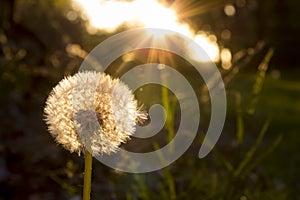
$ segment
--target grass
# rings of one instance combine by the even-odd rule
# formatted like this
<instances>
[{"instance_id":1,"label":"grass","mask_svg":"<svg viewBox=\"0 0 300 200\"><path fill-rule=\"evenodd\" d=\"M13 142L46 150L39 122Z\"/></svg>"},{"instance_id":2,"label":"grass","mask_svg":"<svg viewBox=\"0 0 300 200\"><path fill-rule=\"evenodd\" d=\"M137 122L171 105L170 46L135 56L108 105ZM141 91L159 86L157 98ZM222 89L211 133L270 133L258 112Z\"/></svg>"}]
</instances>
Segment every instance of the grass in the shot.
<instances>
[{"instance_id":1,"label":"grass","mask_svg":"<svg viewBox=\"0 0 300 200\"><path fill-rule=\"evenodd\" d=\"M298 154L300 141L299 128L300 120L299 116L300 112L300 80L295 79L292 77L296 74L300 74L300 71L296 70L282 71L282 78L278 80L275 80L270 77L266 78L266 86L263 91L259 109L264 113L269 114L273 119L272 125L270 129L273 134L278 133L282 133L283 137L283 141L274 154L266 160L266 166L270 169L270 173L276 174L278 178L286 182L288 188L292 191L294 195L297 195L296 191L300 189L299 185L295 184L296 177L300 178L300 173L297 166L300 166L300 158Z\"/></svg>"},{"instance_id":2,"label":"grass","mask_svg":"<svg viewBox=\"0 0 300 200\"><path fill-rule=\"evenodd\" d=\"M300 121L299 115L300 113L300 81L297 76L300 74L300 70L296 69L282 70L280 72L280 78L275 78L272 74L279 72L275 69L269 69L269 71L266 75L264 84L259 97L253 119L250 123L253 128L264 119L270 118L271 119L267 135L267 140L269 141L278 142L278 135L281 135L282 140L270 155L263 159L258 167L264 175L266 179L272 178L277 188L281 189L287 193L293 198L297 196L297 190L299 190L299 185L295 181L300 178L300 173L297 167L300 165L300 156L298 155L300 140L299 129L298 125ZM248 92L255 79L255 73L252 71L247 71L239 74L229 87L241 92L241 96L245 99L249 99L252 97ZM243 104L244 109L249 105ZM262 154L270 150L266 149ZM262 144L265 145L266 142Z\"/></svg>"},{"instance_id":3,"label":"grass","mask_svg":"<svg viewBox=\"0 0 300 200\"><path fill-rule=\"evenodd\" d=\"M292 199L296 197L300 188L296 181L300 178L300 173L297 167L300 163L300 156L297 155L300 138L298 126L300 110L300 81L296 76L300 74L300 70L282 70L280 78L273 76L279 72L264 66L261 71L249 70L242 70L237 75L227 86L228 104L228 112L225 127L216 147L208 156L200 160L196 157L205 132L205 128L201 128L195 141L188 151L181 158L171 165L159 171L140 175L124 174L120 175L115 182L116 185L121 184L121 180L130 180L133 190L127 192L127 199L165 199L190 199L196 197L201 199ZM167 97L165 88L161 92L156 88L154 94L161 94L156 97L162 99L163 106L170 112L174 112L173 103ZM178 123L175 119L170 119L162 132L167 135L166 140L176 132L171 124ZM117 196L122 197L123 191L117 191ZM210 115L204 113L204 118ZM200 110L205 112L206 109Z\"/></svg>"}]
</instances>

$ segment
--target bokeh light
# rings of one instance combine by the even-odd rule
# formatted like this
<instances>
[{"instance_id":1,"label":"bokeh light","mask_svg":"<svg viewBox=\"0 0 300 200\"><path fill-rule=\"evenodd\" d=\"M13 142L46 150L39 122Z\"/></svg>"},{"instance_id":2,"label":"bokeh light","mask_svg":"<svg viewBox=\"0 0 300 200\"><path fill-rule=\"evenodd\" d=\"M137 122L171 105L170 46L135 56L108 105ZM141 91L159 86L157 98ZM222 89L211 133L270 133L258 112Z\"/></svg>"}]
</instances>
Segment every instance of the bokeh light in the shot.
<instances>
[{"instance_id":1,"label":"bokeh light","mask_svg":"<svg viewBox=\"0 0 300 200\"><path fill-rule=\"evenodd\" d=\"M222 67L223 69L228 70L230 69L232 65L231 61L232 59L232 55L230 49L226 48L223 48L221 51L220 58L221 56Z\"/></svg>"},{"instance_id":2,"label":"bokeh light","mask_svg":"<svg viewBox=\"0 0 300 200\"><path fill-rule=\"evenodd\" d=\"M227 16L234 16L236 14L236 10L234 6L231 4L229 4L224 7L224 11Z\"/></svg>"}]
</instances>

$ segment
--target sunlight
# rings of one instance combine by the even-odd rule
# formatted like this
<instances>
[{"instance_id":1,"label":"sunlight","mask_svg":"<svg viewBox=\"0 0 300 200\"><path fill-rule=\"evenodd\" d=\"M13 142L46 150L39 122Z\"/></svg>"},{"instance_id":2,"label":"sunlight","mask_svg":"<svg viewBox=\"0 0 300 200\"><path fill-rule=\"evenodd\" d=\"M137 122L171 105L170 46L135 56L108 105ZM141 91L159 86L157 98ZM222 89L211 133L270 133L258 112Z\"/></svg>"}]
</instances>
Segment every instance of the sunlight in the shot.
<instances>
[{"instance_id":1,"label":"sunlight","mask_svg":"<svg viewBox=\"0 0 300 200\"><path fill-rule=\"evenodd\" d=\"M209 58L214 61L218 60L219 52L219 48L217 43L216 42L217 39L216 38L214 35L210 35L208 36L204 33L199 33L201 34L197 34L194 38L195 42L201 46L206 52L207 53Z\"/></svg>"},{"instance_id":2,"label":"sunlight","mask_svg":"<svg viewBox=\"0 0 300 200\"><path fill-rule=\"evenodd\" d=\"M232 67L232 62L231 64L232 59L232 55L230 49L226 48L222 49L220 56L221 57L222 67L223 69L228 70Z\"/></svg>"},{"instance_id":3,"label":"sunlight","mask_svg":"<svg viewBox=\"0 0 300 200\"><path fill-rule=\"evenodd\" d=\"M119 27L124 24L132 28L142 27L149 28L159 28L168 29L182 34L192 39L205 50L209 57L213 61L219 61L219 48L216 39L214 41L205 34L197 34L192 30L188 24L179 22L177 14L173 9L165 7L157 0L144 0L124 1L110 0L112 1L98 0L74 0L74 6L83 11L83 17L88 20L89 24L88 30L92 33L99 29L108 32L113 32ZM190 54L196 59L203 61L208 61L210 60L196 53L194 49L190 49ZM159 38L163 38L162 34L149 32L148 34ZM209 36L213 36L216 38L213 34Z\"/></svg>"}]
</instances>

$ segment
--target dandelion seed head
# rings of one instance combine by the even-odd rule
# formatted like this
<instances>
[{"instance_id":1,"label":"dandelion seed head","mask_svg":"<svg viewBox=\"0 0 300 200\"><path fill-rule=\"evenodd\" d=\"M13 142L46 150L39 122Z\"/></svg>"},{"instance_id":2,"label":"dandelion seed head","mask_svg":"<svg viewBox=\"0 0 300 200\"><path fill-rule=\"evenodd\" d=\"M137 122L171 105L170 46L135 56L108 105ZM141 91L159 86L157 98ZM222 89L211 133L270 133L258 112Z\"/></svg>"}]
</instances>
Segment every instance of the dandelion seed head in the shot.
<instances>
[{"instance_id":1,"label":"dandelion seed head","mask_svg":"<svg viewBox=\"0 0 300 200\"><path fill-rule=\"evenodd\" d=\"M79 154L86 149L93 155L109 154L118 150L120 144L126 142L134 132L137 121L143 116L137 107L137 102L129 88L118 79L113 79L109 76L99 72L87 71L77 73L73 76L66 77L55 86L48 97L44 110L45 114L45 120L49 131L58 143L71 152L76 152Z\"/></svg>"}]
</instances>

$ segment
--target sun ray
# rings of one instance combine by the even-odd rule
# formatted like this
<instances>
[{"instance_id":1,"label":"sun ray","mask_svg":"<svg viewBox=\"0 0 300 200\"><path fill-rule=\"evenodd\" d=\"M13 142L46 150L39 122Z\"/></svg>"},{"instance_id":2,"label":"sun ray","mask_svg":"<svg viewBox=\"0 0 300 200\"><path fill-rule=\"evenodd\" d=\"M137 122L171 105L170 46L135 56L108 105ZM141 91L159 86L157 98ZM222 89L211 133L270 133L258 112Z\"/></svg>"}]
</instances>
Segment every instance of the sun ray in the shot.
<instances>
[{"instance_id":1,"label":"sun ray","mask_svg":"<svg viewBox=\"0 0 300 200\"><path fill-rule=\"evenodd\" d=\"M171 30L184 35L192 39L206 51L209 57L209 59L200 55L193 49L188 49L193 57L202 61L218 61L219 57L219 48L216 40L211 40L209 34L198 34L191 28L189 24L182 22L182 19L194 16L206 10L208 6L216 6L216 0L206 6L200 3L188 3L188 1L176 1L172 3L169 3L169 7L166 7L167 3L162 3L157 0L143 0L123 1L113 0L109 1L103 0L74 0L74 6L81 9L83 12L84 17L88 19L90 27L91 28L109 32L112 32L125 23L130 28L144 27L147 28L158 28ZM153 42L163 42L164 35L160 35L157 31L154 33L150 31L148 35L155 36Z\"/></svg>"},{"instance_id":2,"label":"sun ray","mask_svg":"<svg viewBox=\"0 0 300 200\"><path fill-rule=\"evenodd\" d=\"M178 18L181 19L185 19L189 18L206 13L210 11L223 5L222 1L217 0L215 1L211 1L203 3L203 1L176 1L172 4L172 8L174 8L178 14Z\"/></svg>"}]
</instances>

